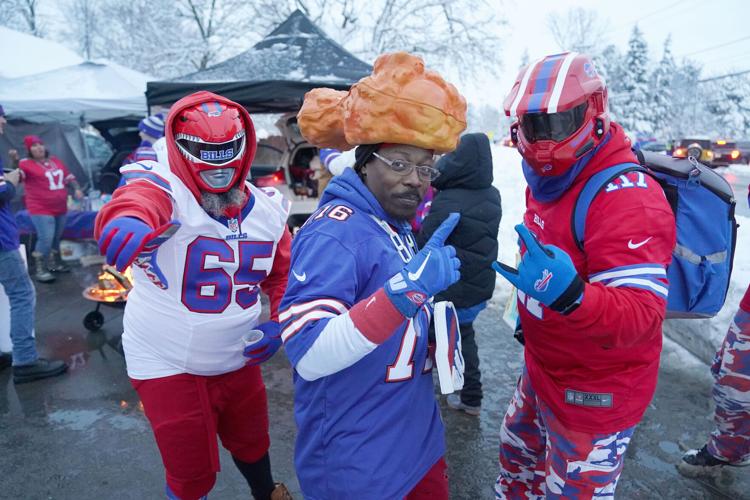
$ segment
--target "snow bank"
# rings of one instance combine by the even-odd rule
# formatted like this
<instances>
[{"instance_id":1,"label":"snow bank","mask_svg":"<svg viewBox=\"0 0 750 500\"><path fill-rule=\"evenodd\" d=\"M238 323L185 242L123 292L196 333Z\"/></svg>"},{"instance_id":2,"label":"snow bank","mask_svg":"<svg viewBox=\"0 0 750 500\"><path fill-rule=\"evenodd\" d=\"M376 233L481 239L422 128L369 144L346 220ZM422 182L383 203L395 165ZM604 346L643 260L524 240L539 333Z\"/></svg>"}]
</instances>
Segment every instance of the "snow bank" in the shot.
<instances>
[{"instance_id":1,"label":"snow bank","mask_svg":"<svg viewBox=\"0 0 750 500\"><path fill-rule=\"evenodd\" d=\"M665 335L686 348L705 363L710 363L715 352L722 340L729 324L750 281L750 231L750 218L737 216L739 227L734 268L726 302L723 308L716 317L704 320L666 320L664 327ZM495 145L492 147L494 168L494 185L501 193L503 214L499 234L499 260L508 263L514 263L517 250L517 235L512 227L521 222L525 207L525 195L526 183L520 167L521 158L516 149ZM501 309L505 307L511 292L511 286L505 279L497 277L495 293L490 303ZM745 203L745 198L739 198L737 203Z\"/></svg>"}]
</instances>

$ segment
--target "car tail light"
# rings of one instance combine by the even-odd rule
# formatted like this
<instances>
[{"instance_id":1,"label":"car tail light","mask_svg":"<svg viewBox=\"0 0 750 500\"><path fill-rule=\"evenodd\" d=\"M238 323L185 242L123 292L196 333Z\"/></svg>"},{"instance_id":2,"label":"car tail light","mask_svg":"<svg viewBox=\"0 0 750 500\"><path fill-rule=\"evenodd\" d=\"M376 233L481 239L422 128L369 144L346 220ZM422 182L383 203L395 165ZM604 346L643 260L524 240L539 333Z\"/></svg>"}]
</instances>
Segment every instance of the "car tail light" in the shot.
<instances>
[{"instance_id":1,"label":"car tail light","mask_svg":"<svg viewBox=\"0 0 750 500\"><path fill-rule=\"evenodd\" d=\"M740 154L741 153L737 150L732 150L730 154L731 159L734 160L739 158Z\"/></svg>"},{"instance_id":2,"label":"car tail light","mask_svg":"<svg viewBox=\"0 0 750 500\"><path fill-rule=\"evenodd\" d=\"M253 183L258 187L269 187L281 185L285 183L285 178L283 170L278 170L271 175L264 176L253 179Z\"/></svg>"},{"instance_id":3,"label":"car tail light","mask_svg":"<svg viewBox=\"0 0 750 500\"><path fill-rule=\"evenodd\" d=\"M683 158L686 157L687 153L685 149L680 147L679 147L675 149L673 153L673 157Z\"/></svg>"}]
</instances>

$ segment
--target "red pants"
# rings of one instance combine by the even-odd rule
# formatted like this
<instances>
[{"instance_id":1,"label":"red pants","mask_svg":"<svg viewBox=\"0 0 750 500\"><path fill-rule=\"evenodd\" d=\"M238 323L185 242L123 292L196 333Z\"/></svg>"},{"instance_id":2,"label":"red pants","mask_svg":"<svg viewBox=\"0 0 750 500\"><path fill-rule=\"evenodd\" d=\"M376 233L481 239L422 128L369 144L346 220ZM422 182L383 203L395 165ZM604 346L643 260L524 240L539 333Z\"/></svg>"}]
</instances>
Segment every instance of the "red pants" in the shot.
<instances>
[{"instance_id":1,"label":"red pants","mask_svg":"<svg viewBox=\"0 0 750 500\"><path fill-rule=\"evenodd\" d=\"M259 367L248 367L218 376L202 376L183 374L148 380L130 380L143 404L146 415L150 422L166 471L166 482L175 495L184 500L198 499L210 491L216 481L216 473L220 470L217 438L217 433L224 448L241 461L254 463L267 453L269 445L267 402L265 388Z\"/></svg>"},{"instance_id":2,"label":"red pants","mask_svg":"<svg viewBox=\"0 0 750 500\"><path fill-rule=\"evenodd\" d=\"M447 472L447 466L444 458L440 458L405 498L405 500L448 500L449 496L449 488Z\"/></svg>"}]
</instances>

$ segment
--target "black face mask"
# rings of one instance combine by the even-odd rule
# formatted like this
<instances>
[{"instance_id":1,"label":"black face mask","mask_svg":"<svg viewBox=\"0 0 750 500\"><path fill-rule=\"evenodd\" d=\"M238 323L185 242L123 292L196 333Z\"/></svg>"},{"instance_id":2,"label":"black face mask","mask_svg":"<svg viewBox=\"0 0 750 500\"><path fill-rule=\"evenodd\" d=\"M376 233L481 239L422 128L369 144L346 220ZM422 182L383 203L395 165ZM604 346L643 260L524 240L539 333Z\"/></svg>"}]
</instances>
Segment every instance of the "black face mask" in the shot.
<instances>
[{"instance_id":1,"label":"black face mask","mask_svg":"<svg viewBox=\"0 0 750 500\"><path fill-rule=\"evenodd\" d=\"M551 140L555 142L560 142L565 140L581 127L587 110L587 102L585 102L569 110L561 112L549 114L545 113L528 113L521 116L520 123L525 138L530 142L534 142L544 140Z\"/></svg>"},{"instance_id":2,"label":"black face mask","mask_svg":"<svg viewBox=\"0 0 750 500\"><path fill-rule=\"evenodd\" d=\"M193 140L188 136L177 134L176 141L179 147L196 161L218 166L224 165L234 160L244 152L245 138L244 132L241 136L229 141L222 143L210 143Z\"/></svg>"}]
</instances>

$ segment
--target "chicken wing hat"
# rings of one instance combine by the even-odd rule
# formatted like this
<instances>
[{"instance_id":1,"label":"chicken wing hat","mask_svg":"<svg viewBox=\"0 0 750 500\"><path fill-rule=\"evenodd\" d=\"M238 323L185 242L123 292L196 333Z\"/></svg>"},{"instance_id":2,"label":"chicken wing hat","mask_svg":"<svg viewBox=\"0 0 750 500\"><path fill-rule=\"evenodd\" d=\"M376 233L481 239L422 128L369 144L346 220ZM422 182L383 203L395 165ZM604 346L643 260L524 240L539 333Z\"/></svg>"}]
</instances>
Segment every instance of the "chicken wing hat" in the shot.
<instances>
[{"instance_id":1,"label":"chicken wing hat","mask_svg":"<svg viewBox=\"0 0 750 500\"><path fill-rule=\"evenodd\" d=\"M357 145L385 143L406 144L433 150L440 153L455 150L460 134L466 127L466 102L454 86L446 82L437 72L426 70L422 58L403 52L380 55L375 62L372 75L362 79L347 92L324 88L314 89L306 94L303 105L298 115L298 122L302 134L308 142L319 147L328 147L347 150Z\"/></svg>"}]
</instances>

